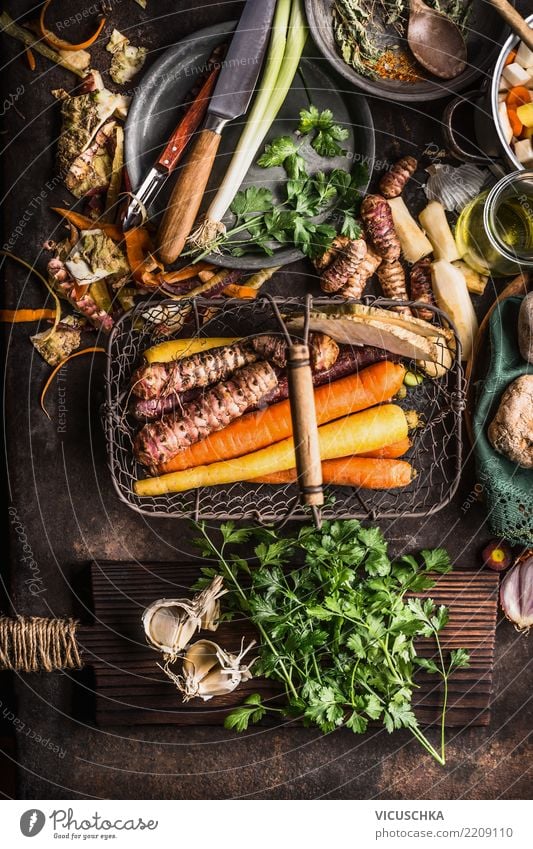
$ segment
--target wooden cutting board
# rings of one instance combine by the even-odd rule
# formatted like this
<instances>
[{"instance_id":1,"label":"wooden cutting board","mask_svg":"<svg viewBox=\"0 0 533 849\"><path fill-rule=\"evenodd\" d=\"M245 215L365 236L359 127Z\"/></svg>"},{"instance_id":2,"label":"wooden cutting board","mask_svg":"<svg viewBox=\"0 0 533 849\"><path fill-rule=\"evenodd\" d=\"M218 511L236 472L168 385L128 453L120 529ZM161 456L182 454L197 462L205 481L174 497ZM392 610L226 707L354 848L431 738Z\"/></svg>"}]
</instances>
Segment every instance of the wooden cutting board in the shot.
<instances>
[{"instance_id":1,"label":"wooden cutting board","mask_svg":"<svg viewBox=\"0 0 533 849\"><path fill-rule=\"evenodd\" d=\"M102 562L91 565L94 618L93 625L78 627L77 636L84 663L93 667L95 677L96 721L101 726L156 724L192 725L219 725L230 710L252 692L259 692L264 699L279 699L279 693L270 681L257 679L246 682L230 695L215 698L206 703L196 698L184 705L174 686L157 666L162 656L146 645L141 620L143 609L157 598L177 598L190 595L189 589L199 575L199 565L183 563L153 563ZM429 593L435 602L450 607L450 620L443 632L442 642L445 649L464 647L470 652L471 667L456 672L450 682L447 721L448 726L485 725L489 724L494 654L498 577L496 573L458 571L446 576L440 576L436 587ZM418 678L420 686L415 699L417 718L426 725L439 720L442 694L438 679L421 672ZM208 634L230 651L238 649L242 636L252 638L254 633L250 623L242 620L222 624L215 635ZM419 640L419 654L430 658L436 646L429 640Z\"/></svg>"}]
</instances>

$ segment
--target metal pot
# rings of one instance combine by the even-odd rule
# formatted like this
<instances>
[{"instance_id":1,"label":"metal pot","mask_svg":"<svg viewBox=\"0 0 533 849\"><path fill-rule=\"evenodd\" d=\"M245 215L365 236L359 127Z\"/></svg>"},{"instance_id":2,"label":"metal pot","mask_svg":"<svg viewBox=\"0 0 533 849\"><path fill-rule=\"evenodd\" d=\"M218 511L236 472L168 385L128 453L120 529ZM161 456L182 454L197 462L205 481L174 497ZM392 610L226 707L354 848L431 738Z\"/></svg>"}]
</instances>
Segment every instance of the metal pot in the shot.
<instances>
[{"instance_id":1,"label":"metal pot","mask_svg":"<svg viewBox=\"0 0 533 849\"><path fill-rule=\"evenodd\" d=\"M452 100L447 106L443 117L445 138L451 153L457 158L465 162L482 164L490 168L498 177L512 171L523 170L524 166L518 160L506 140L501 127L498 114L498 92L501 75L509 52L517 46L520 40L518 36L511 34L502 47L491 78L486 80L481 89L467 93ZM465 109L474 113L473 132L465 128L463 113ZM533 14L525 20L533 28Z\"/></svg>"}]
</instances>

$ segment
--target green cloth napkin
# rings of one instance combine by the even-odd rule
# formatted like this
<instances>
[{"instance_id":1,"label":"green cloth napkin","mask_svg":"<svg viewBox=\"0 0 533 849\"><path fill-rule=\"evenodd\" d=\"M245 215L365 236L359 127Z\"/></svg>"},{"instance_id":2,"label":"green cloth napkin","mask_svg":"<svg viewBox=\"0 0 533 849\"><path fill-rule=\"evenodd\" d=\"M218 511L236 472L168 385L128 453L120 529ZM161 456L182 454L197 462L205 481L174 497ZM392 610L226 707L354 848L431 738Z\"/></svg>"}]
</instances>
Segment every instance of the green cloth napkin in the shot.
<instances>
[{"instance_id":1,"label":"green cloth napkin","mask_svg":"<svg viewBox=\"0 0 533 849\"><path fill-rule=\"evenodd\" d=\"M509 384L521 375L533 373L533 366L524 361L520 354L518 346L518 316L522 297L509 297L501 302L493 311L489 324L490 350L490 365L485 379L476 384L477 403L473 421L477 478L482 487L490 526L495 535L503 538L515 545L533 545L533 470L522 469L495 451L487 439L487 429L497 411L501 396Z\"/></svg>"}]
</instances>

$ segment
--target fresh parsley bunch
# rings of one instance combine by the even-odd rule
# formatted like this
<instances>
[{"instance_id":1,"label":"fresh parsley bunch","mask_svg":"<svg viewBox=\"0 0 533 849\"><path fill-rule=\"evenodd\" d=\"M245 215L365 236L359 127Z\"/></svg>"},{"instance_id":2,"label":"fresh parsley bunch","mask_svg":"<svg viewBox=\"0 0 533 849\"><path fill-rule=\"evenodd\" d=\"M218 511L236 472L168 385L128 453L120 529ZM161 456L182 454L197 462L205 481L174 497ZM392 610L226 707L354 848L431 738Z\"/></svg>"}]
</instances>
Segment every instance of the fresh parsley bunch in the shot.
<instances>
[{"instance_id":1,"label":"fresh parsley bunch","mask_svg":"<svg viewBox=\"0 0 533 849\"><path fill-rule=\"evenodd\" d=\"M356 166L350 173L342 169L333 169L328 173L322 170L309 175L307 163L300 153L300 138L309 136L311 145L318 154L327 159L345 153L338 142L347 138L349 132L335 123L331 110L320 111L312 104L308 110L301 110L296 136L279 136L266 146L257 163L263 168L282 167L285 172L284 198L278 203L270 190L264 187L251 186L237 193L230 207L235 219L232 228L209 245L209 250L224 248L234 256L240 256L255 249L269 255L274 255L272 244L293 245L312 259L322 255L330 246L338 231L352 239L360 238L361 232L356 216L360 203L359 189L367 173L365 166ZM236 238L242 232L243 239Z\"/></svg>"},{"instance_id":2,"label":"fresh parsley bunch","mask_svg":"<svg viewBox=\"0 0 533 849\"><path fill-rule=\"evenodd\" d=\"M320 530L307 525L294 534L280 537L276 531L259 528L237 528L230 522L221 526L221 541L217 546L203 524L195 525L201 535L195 540L204 557L218 561L218 567L204 568L199 587L221 572L230 591L226 599L231 610L243 613L254 623L262 638L255 674L277 680L284 686L287 703L282 709L264 705L259 695L252 695L226 718L226 726L241 731L273 709L289 717L299 716L327 733L342 725L357 733L366 731L369 721L381 721L388 732L406 727L439 763L445 764L444 729L449 677L454 670L468 665L469 657L463 649L451 651L446 658L438 636L448 619L447 608L410 596L429 590L435 583L435 575L448 573L452 567L445 549L423 550L418 557L404 556L393 562L388 556L386 542L378 527L364 528L357 520L325 522ZM441 677L444 685L440 750L435 749L420 728L412 708L414 676L418 668ZM437 645L436 660L417 657L415 643L416 637L432 637ZM239 551L240 545L253 542L257 565L251 565Z\"/></svg>"}]
</instances>

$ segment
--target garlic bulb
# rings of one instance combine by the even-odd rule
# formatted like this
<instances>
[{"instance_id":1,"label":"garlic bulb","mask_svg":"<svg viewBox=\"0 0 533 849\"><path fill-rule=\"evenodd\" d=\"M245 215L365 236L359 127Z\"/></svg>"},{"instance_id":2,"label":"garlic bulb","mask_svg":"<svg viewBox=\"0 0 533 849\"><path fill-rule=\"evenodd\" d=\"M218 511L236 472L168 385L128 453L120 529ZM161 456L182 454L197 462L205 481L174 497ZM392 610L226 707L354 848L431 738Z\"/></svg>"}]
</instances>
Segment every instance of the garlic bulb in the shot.
<instances>
[{"instance_id":1,"label":"garlic bulb","mask_svg":"<svg viewBox=\"0 0 533 849\"><path fill-rule=\"evenodd\" d=\"M238 655L231 654L212 641L208 640L199 640L190 646L183 660L183 675L177 675L171 670L168 662L161 668L175 684L182 695L184 703L197 696L206 702L215 696L222 695L232 692L242 682L248 680L252 677L250 669L256 658L241 666L243 658L255 644L253 640L245 650L241 642L241 650Z\"/></svg>"},{"instance_id":2,"label":"garlic bulb","mask_svg":"<svg viewBox=\"0 0 533 849\"><path fill-rule=\"evenodd\" d=\"M500 589L500 602L505 615L515 626L518 631L527 633L533 625L533 550L528 550L520 557L510 571L503 578Z\"/></svg>"},{"instance_id":3,"label":"garlic bulb","mask_svg":"<svg viewBox=\"0 0 533 849\"><path fill-rule=\"evenodd\" d=\"M466 164L456 167L446 164L436 164L426 168L430 176L424 189L427 199L441 202L446 210L460 212L468 202L478 195L489 174L488 170L479 168L471 164Z\"/></svg>"},{"instance_id":4,"label":"garlic bulb","mask_svg":"<svg viewBox=\"0 0 533 849\"><path fill-rule=\"evenodd\" d=\"M223 585L222 576L216 576L210 585L191 599L159 599L145 609L142 620L147 640L151 646L160 651L169 659L174 659L186 649L196 632L202 628L213 631L218 627L220 608L219 598L227 592Z\"/></svg>"}]
</instances>

